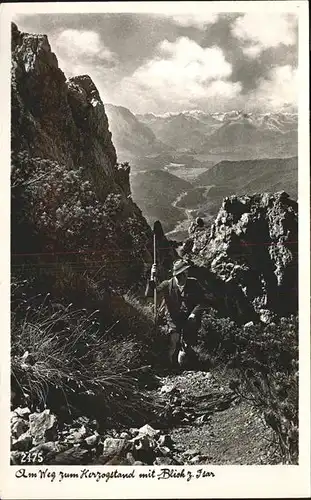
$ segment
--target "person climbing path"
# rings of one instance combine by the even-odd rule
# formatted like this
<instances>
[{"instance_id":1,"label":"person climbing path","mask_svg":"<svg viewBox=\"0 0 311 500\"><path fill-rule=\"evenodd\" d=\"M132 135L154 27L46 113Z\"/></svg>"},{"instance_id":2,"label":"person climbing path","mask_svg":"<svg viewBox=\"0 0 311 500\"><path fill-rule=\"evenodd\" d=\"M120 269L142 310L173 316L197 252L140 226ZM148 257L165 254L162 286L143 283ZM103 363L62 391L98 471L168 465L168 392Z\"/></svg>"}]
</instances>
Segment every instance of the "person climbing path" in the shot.
<instances>
[{"instance_id":1,"label":"person climbing path","mask_svg":"<svg viewBox=\"0 0 311 500\"><path fill-rule=\"evenodd\" d=\"M159 299L158 321L165 325L165 329L169 337L168 358L172 369L182 365L194 355L192 347L196 344L198 329L199 331L203 311L211 306L213 301L213 296L205 292L196 278L188 276L188 271L192 264L182 259L178 259L173 263L172 278L163 281L157 285L157 279L158 269L157 264L152 264L150 279L147 284L145 296L151 297L156 288Z\"/></svg>"}]
</instances>

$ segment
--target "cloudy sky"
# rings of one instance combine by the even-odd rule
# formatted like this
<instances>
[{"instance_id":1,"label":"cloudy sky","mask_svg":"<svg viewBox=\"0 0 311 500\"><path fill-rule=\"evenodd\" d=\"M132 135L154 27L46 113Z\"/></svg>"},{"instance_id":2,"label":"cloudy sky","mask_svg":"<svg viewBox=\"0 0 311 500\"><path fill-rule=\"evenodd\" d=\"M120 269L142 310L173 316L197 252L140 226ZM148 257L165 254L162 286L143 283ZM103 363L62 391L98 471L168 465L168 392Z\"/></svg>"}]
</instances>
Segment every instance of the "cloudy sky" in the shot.
<instances>
[{"instance_id":1,"label":"cloudy sky","mask_svg":"<svg viewBox=\"0 0 311 500\"><path fill-rule=\"evenodd\" d=\"M295 110L297 98L296 79L298 54L297 49L297 19L295 15L275 12L215 13L201 11L197 14L137 14L121 13L19 15L14 19L22 31L47 34L53 51L57 56L60 67L67 77L80 74L89 74L98 88L103 101L127 107L134 113L179 111L193 109L201 109L205 111L221 111L239 108L248 111Z\"/></svg>"}]
</instances>

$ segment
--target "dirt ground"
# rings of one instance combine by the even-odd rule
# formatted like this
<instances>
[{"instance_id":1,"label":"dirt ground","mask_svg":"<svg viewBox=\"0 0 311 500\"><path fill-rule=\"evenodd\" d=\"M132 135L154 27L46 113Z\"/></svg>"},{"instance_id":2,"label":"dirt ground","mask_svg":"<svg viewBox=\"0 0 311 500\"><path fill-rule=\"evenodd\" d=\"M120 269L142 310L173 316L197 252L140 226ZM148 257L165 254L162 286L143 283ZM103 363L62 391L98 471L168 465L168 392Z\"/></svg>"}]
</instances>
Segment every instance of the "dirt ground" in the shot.
<instances>
[{"instance_id":1,"label":"dirt ground","mask_svg":"<svg viewBox=\"0 0 311 500\"><path fill-rule=\"evenodd\" d=\"M167 400L171 406L173 414L179 416L168 431L175 443L176 457L186 464L251 465L276 464L278 461L272 439L272 431L266 425L259 412L247 403L234 396L228 387L229 379L220 372L186 371L179 374L170 374L161 378L161 386L157 390L158 397L163 401Z\"/></svg>"}]
</instances>

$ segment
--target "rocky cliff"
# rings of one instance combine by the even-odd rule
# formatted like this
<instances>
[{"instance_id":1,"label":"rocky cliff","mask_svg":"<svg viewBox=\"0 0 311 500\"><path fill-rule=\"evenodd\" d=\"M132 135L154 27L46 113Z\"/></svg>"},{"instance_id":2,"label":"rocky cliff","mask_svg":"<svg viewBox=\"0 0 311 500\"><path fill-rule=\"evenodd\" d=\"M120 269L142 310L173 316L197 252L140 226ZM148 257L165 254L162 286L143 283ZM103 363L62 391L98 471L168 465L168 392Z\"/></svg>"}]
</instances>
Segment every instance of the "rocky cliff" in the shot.
<instances>
[{"instance_id":1,"label":"rocky cliff","mask_svg":"<svg viewBox=\"0 0 311 500\"><path fill-rule=\"evenodd\" d=\"M152 260L152 238L151 231L140 210L132 200L129 182L129 166L118 164L115 148L113 144L103 103L93 82L87 74L67 80L61 69L45 35L22 34L13 23L12 30L12 123L11 127L12 147L12 263L14 272L25 268L25 262L29 269L38 270L46 277L50 275L50 284L58 289L67 281L71 287L86 272L88 277L122 290L132 287L143 277Z\"/></svg>"},{"instance_id":2,"label":"rocky cliff","mask_svg":"<svg viewBox=\"0 0 311 500\"><path fill-rule=\"evenodd\" d=\"M110 104L105 104L105 109L109 122L109 126L113 136L113 140L118 152L118 156L123 158L128 161L142 155L159 153L170 149L158 140L150 128L139 121L133 113L127 108Z\"/></svg>"},{"instance_id":3,"label":"rocky cliff","mask_svg":"<svg viewBox=\"0 0 311 500\"><path fill-rule=\"evenodd\" d=\"M209 269L211 281L218 277L223 285L222 293L235 294L242 291L244 298L263 321L269 321L274 314L281 316L297 313L298 303L298 204L294 201L284 192L280 192L273 194L257 194L250 196L232 196L225 198L211 230L207 230L201 225L194 224L189 228L190 238L184 246L184 253L192 256L195 260ZM242 317L245 312L244 304L240 303Z\"/></svg>"}]
</instances>

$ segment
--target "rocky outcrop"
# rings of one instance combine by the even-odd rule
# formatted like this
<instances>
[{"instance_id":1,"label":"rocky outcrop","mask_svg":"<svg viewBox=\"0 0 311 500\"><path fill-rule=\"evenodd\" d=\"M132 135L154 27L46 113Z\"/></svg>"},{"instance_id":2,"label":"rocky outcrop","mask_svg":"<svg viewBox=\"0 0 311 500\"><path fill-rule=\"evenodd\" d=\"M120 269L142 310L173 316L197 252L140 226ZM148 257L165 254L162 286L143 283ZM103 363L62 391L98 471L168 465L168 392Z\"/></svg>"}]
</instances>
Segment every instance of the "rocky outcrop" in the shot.
<instances>
[{"instance_id":1,"label":"rocky outcrop","mask_svg":"<svg viewBox=\"0 0 311 500\"><path fill-rule=\"evenodd\" d=\"M23 33L13 24L12 29L12 206L12 241L13 265L19 267L24 263L26 253L29 265L46 275L48 266L52 271L49 284L59 290L59 282L73 283L72 276L78 274L78 280L85 270L88 276L96 276L97 282L108 283L121 291L146 278L145 274L152 260L152 237L150 228L136 204L132 201L129 180L129 164L118 165L116 151L112 141L104 106L98 91L88 75L74 77L67 80L60 68L46 36ZM37 254L31 258L29 254Z\"/></svg>"},{"instance_id":2,"label":"rocky outcrop","mask_svg":"<svg viewBox=\"0 0 311 500\"><path fill-rule=\"evenodd\" d=\"M225 284L241 291L248 302L260 316L262 321L270 321L274 314L285 315L297 313L298 281L298 206L284 191L273 194L256 194L252 196L232 196L225 198L210 232L194 224L190 230L190 237L188 241L186 250L192 255L197 262L204 265Z\"/></svg>"}]
</instances>

